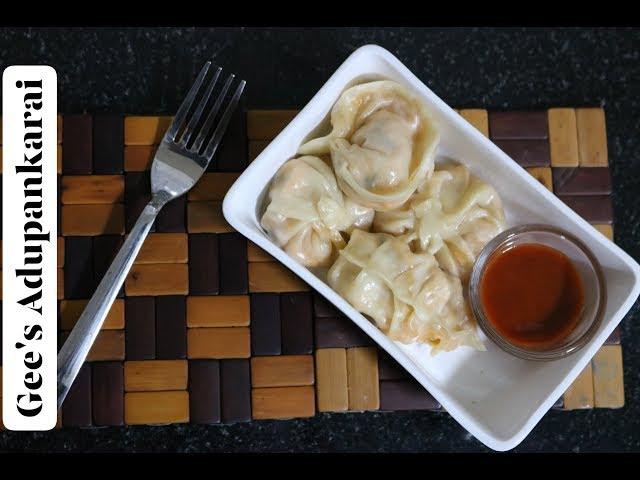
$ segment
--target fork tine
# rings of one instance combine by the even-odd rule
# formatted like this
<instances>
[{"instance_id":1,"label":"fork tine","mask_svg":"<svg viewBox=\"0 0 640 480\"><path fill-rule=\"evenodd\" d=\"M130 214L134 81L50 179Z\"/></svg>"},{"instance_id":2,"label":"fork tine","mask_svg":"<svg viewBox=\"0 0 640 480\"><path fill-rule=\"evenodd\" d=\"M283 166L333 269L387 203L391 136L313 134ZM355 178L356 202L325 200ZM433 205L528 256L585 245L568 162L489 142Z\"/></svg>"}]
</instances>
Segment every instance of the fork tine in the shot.
<instances>
[{"instance_id":1,"label":"fork tine","mask_svg":"<svg viewBox=\"0 0 640 480\"><path fill-rule=\"evenodd\" d=\"M214 120L231 85L235 75L231 74L227 79L208 115L195 141L190 150L195 153L199 152L209 132Z\"/></svg>"},{"instance_id":2,"label":"fork tine","mask_svg":"<svg viewBox=\"0 0 640 480\"><path fill-rule=\"evenodd\" d=\"M220 121L217 126L211 139L204 153L205 158L210 161L216 150L219 144L221 139L225 132L231 117L236 107L243 92L246 82L242 80L236 90L232 98L226 108Z\"/></svg>"},{"instance_id":3,"label":"fork tine","mask_svg":"<svg viewBox=\"0 0 640 480\"><path fill-rule=\"evenodd\" d=\"M194 132L206 105L208 103L209 99L221 72L223 68L218 67L213 78L209 84L204 95L200 101L196 109L188 123L181 138L180 143L185 148Z\"/></svg>"},{"instance_id":4,"label":"fork tine","mask_svg":"<svg viewBox=\"0 0 640 480\"><path fill-rule=\"evenodd\" d=\"M174 119L170 127L164 135L173 141L183 123L198 92L211 65L211 61L207 61L203 67L186 97L183 101L179 109L174 117Z\"/></svg>"}]
</instances>

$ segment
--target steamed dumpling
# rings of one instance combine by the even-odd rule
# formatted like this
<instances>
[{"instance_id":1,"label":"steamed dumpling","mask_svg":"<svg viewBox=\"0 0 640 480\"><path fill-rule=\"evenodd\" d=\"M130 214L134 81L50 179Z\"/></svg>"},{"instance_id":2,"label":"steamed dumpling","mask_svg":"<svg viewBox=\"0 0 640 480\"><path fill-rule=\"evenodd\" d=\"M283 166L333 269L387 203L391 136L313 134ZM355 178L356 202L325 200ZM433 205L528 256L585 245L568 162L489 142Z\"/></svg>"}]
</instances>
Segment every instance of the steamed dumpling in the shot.
<instances>
[{"instance_id":1,"label":"steamed dumpling","mask_svg":"<svg viewBox=\"0 0 640 480\"><path fill-rule=\"evenodd\" d=\"M260 223L274 241L299 263L309 267L330 266L335 256L335 249L344 247L345 242L340 232L350 232L354 228L369 229L375 212L345 199L337 185L335 177L330 167L322 159L312 156L305 156L287 161L277 172L267 194L266 208Z\"/></svg>"},{"instance_id":2,"label":"steamed dumpling","mask_svg":"<svg viewBox=\"0 0 640 480\"><path fill-rule=\"evenodd\" d=\"M422 103L398 83L391 81L374 81L352 87L343 92L331 111L332 130L329 135L309 141L301 146L298 153L317 155L330 153L338 182L345 195L359 204L380 211L386 211L404 204L433 169L433 161L439 138L432 121Z\"/></svg>"},{"instance_id":3,"label":"steamed dumpling","mask_svg":"<svg viewBox=\"0 0 640 480\"><path fill-rule=\"evenodd\" d=\"M504 212L500 198L492 186L471 175L467 167L463 165L451 163L436 167L432 175L402 208L391 211L375 213L373 231L405 236L414 239L415 250L433 254L442 268L448 272L465 280L468 276L477 256L484 246L505 228Z\"/></svg>"},{"instance_id":4,"label":"steamed dumpling","mask_svg":"<svg viewBox=\"0 0 640 480\"><path fill-rule=\"evenodd\" d=\"M440 269L433 255L426 253L412 253L408 245L400 239L384 234L375 234L355 230L346 246L328 272L328 284L356 309L372 318L378 327L392 339L405 343L426 343L432 346L432 352L450 351L464 344L482 350L483 346L476 334L475 326L470 317L463 295L460 279L447 273Z\"/></svg>"}]
</instances>

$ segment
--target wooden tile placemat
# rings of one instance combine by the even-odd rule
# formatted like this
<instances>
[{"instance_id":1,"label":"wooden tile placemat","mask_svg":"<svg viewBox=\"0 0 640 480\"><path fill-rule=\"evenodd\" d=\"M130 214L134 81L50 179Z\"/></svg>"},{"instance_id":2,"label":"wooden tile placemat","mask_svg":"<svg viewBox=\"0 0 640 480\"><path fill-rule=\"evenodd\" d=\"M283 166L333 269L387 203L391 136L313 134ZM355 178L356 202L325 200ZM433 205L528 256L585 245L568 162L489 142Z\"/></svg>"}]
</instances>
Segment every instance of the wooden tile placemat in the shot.
<instances>
[{"instance_id":1,"label":"wooden tile placemat","mask_svg":"<svg viewBox=\"0 0 640 480\"><path fill-rule=\"evenodd\" d=\"M312 416L320 412L379 410L442 410L438 403L360 330L287 269L236 232L223 219L221 207L224 194L245 167L297 113L287 110L237 112L221 147L203 179L188 195L170 203L160 214L62 409L59 425L81 427L132 424L202 423L206 424ZM167 117L80 114L59 116L59 189L58 288L60 345L65 339L150 195L149 168L156 146L171 119ZM458 112L605 235L613 240L611 189L603 109L596 108L554 108L547 111L488 112L482 109L463 109ZM556 405L556 409L620 408L624 403L620 338L618 328Z\"/></svg>"}]
</instances>

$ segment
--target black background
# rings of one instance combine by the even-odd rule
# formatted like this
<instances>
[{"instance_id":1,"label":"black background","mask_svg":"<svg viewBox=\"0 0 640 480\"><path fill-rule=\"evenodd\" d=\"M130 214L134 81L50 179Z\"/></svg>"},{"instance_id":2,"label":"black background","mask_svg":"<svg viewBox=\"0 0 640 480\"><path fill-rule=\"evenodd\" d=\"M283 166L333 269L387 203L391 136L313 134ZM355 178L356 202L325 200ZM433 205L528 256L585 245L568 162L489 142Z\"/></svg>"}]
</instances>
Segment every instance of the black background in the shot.
<instances>
[{"instance_id":1,"label":"black background","mask_svg":"<svg viewBox=\"0 0 640 480\"><path fill-rule=\"evenodd\" d=\"M48 28L44 29L8 28L0 29L0 69L13 64L50 64L58 71L59 110L64 113L112 111L126 113L173 113L205 60L211 59L248 81L246 98L248 108L302 107L352 51L363 44L376 43L390 50L436 93L453 107L516 108L542 108L564 106L604 106L606 113L609 154L614 186L615 241L638 261L640 257L640 29L451 28L447 29L401 28L228 28L132 28L110 29ZM85 430L71 429L39 433L0 432L0 451L351 451L488 451L446 414L411 412L407 413L321 414L309 420L263 421L227 426L189 426L105 428ZM516 451L640 451L640 315L637 303L622 324L626 406L621 410L550 411Z\"/></svg>"}]
</instances>

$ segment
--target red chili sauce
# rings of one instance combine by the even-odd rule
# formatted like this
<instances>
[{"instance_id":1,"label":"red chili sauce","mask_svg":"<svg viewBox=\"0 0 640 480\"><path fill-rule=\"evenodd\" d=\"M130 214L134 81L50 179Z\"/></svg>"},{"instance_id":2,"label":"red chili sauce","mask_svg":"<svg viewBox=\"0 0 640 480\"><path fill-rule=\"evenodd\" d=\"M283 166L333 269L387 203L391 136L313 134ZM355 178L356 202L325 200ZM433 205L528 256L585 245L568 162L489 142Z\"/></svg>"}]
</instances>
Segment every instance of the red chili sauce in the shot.
<instances>
[{"instance_id":1,"label":"red chili sauce","mask_svg":"<svg viewBox=\"0 0 640 480\"><path fill-rule=\"evenodd\" d=\"M496 255L488 261L480 283L480 296L486 317L503 337L510 342L526 348L548 348L566 338L574 329L578 323L584 307L584 294L581 279L571 260L563 253L550 247L537 244L521 244Z\"/></svg>"}]
</instances>

